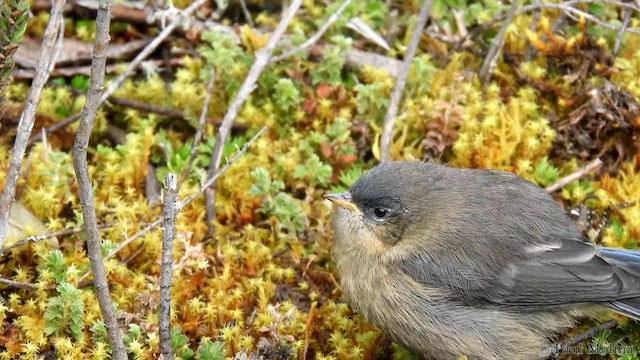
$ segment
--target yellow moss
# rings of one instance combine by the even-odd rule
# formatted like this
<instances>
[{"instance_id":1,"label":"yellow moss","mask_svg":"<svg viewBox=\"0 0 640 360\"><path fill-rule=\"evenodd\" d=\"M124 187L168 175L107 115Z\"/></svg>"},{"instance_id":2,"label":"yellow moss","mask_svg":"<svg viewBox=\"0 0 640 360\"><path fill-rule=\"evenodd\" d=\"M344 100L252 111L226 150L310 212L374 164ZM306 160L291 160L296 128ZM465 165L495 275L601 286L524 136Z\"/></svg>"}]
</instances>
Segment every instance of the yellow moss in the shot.
<instances>
[{"instance_id":1,"label":"yellow moss","mask_svg":"<svg viewBox=\"0 0 640 360\"><path fill-rule=\"evenodd\" d=\"M456 160L451 164L456 166L485 168L521 172L515 166L528 164L524 160L536 162L547 154L551 147L555 134L545 118L539 111L535 92L531 89L523 88L516 95L505 102L501 98L497 86L493 85L488 87L486 100L468 104L465 108L464 117L458 138L453 147Z\"/></svg>"},{"instance_id":2,"label":"yellow moss","mask_svg":"<svg viewBox=\"0 0 640 360\"><path fill-rule=\"evenodd\" d=\"M30 315L23 315L19 317L14 321L14 325L21 331L27 341L34 342L32 343L43 345L47 343L47 340L44 332L45 326L45 322L44 318L43 313L37 312Z\"/></svg>"},{"instance_id":3,"label":"yellow moss","mask_svg":"<svg viewBox=\"0 0 640 360\"><path fill-rule=\"evenodd\" d=\"M603 239L603 243L608 246L627 247L637 247L640 240L640 205L637 200L640 194L640 174L636 169L634 162L629 162L623 166L619 174L614 178L607 174L604 175L599 182L595 184L597 196L603 207L615 207L623 217L621 220L622 224L622 232L619 237L611 227L606 231Z\"/></svg>"}]
</instances>

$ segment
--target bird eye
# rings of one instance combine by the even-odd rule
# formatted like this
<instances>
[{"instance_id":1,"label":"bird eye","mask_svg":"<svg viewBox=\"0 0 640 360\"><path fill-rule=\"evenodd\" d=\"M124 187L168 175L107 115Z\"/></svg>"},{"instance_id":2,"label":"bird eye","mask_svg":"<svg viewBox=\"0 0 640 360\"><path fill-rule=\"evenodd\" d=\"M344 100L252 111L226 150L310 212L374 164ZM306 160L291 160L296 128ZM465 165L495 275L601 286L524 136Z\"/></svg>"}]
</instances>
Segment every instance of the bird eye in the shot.
<instances>
[{"instance_id":1,"label":"bird eye","mask_svg":"<svg viewBox=\"0 0 640 360\"><path fill-rule=\"evenodd\" d=\"M374 209L374 215L378 218L384 218L387 214L388 212L389 211L383 208L379 208L379 207Z\"/></svg>"}]
</instances>

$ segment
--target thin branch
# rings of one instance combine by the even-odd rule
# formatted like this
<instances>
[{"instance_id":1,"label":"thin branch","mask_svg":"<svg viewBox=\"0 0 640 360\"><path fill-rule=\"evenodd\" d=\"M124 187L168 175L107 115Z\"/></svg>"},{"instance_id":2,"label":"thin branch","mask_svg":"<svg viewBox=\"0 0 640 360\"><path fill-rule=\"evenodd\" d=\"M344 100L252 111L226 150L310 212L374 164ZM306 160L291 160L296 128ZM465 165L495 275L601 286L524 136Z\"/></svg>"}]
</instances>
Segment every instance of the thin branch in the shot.
<instances>
[{"instance_id":1,"label":"thin branch","mask_svg":"<svg viewBox=\"0 0 640 360\"><path fill-rule=\"evenodd\" d=\"M297 47L282 54L273 57L270 62L273 63L280 61L293 55L297 53L305 50L317 42L324 34L340 17L347 7L348 7L352 0L345 0L341 5L327 20L318 30L318 31L302 44Z\"/></svg>"},{"instance_id":2,"label":"thin branch","mask_svg":"<svg viewBox=\"0 0 640 360\"><path fill-rule=\"evenodd\" d=\"M630 22L632 11L625 9L623 12L623 22L615 41L614 48L612 53L613 57L617 55L620 49L622 42L623 37Z\"/></svg>"},{"instance_id":3,"label":"thin branch","mask_svg":"<svg viewBox=\"0 0 640 360\"><path fill-rule=\"evenodd\" d=\"M240 2L241 8L245 17L247 21L247 22L251 28L255 28L255 25L251 16L251 14L248 9L245 0L240 0Z\"/></svg>"},{"instance_id":4,"label":"thin branch","mask_svg":"<svg viewBox=\"0 0 640 360\"><path fill-rule=\"evenodd\" d=\"M292 19L301 5L302 0L293 0L290 5L265 47L256 53L254 62L248 74L236 95L225 115L218 131L209 166L209 176L217 172L219 167L223 149L231 126L235 120L242 105L255 88L257 79L268 64L274 49L287 28ZM214 232L215 208L215 189L208 189L205 195L206 216L208 232L209 237L213 237Z\"/></svg>"},{"instance_id":5,"label":"thin branch","mask_svg":"<svg viewBox=\"0 0 640 360\"><path fill-rule=\"evenodd\" d=\"M45 129L43 129L42 133L36 135L28 141L30 145L42 140L44 135L42 134L49 135L62 129L80 119L81 113L79 112L74 114L73 114L62 120L53 124Z\"/></svg>"},{"instance_id":6,"label":"thin branch","mask_svg":"<svg viewBox=\"0 0 640 360\"><path fill-rule=\"evenodd\" d=\"M537 32L536 31L539 21L541 14L541 10L536 10L532 16L532 20L530 24L529 25L529 30L533 32ZM525 61L530 61L532 60L534 56L536 51L530 43L527 43L527 45L525 49L525 56L524 54ZM542 2L539 0L533 0L533 2L536 6Z\"/></svg>"},{"instance_id":7,"label":"thin branch","mask_svg":"<svg viewBox=\"0 0 640 360\"><path fill-rule=\"evenodd\" d=\"M171 119L186 121L190 119L185 113L177 110L140 102L135 100L112 96L107 99L111 104L130 108L147 113L152 113ZM80 116L80 113L76 113L60 121L55 123L43 130L43 133L48 134L48 135L60 130L78 120ZM231 130L233 132L241 132L246 131L248 127L242 124L233 124ZM33 136L29 141L29 145L30 145L43 139L42 133ZM213 122L214 126L219 127L221 123L217 122Z\"/></svg>"},{"instance_id":8,"label":"thin branch","mask_svg":"<svg viewBox=\"0 0 640 360\"><path fill-rule=\"evenodd\" d=\"M4 242L8 229L8 224L11 208L14 200L16 183L20 174L21 167L33 126L37 107L39 103L42 90L49 77L50 65L56 61L51 55L54 51L57 36L59 35L59 28L62 27L62 12L65 4L65 0L55 0L50 18L44 33L40 56L36 68L36 72L27 99L26 104L19 123L3 191L0 201L0 255L2 252Z\"/></svg>"},{"instance_id":9,"label":"thin branch","mask_svg":"<svg viewBox=\"0 0 640 360\"><path fill-rule=\"evenodd\" d=\"M618 320L613 319L594 327L589 329L570 338L561 343L561 349L577 344L585 340L593 338L597 334L601 331L608 329L614 328L614 327L618 326Z\"/></svg>"},{"instance_id":10,"label":"thin branch","mask_svg":"<svg viewBox=\"0 0 640 360\"><path fill-rule=\"evenodd\" d=\"M0 284L8 286L14 288L30 290L36 290L40 289L40 286L33 284L20 282L7 279L3 278L0 278ZM53 285L49 285L45 287L45 289L50 290L55 290L57 286Z\"/></svg>"},{"instance_id":11,"label":"thin branch","mask_svg":"<svg viewBox=\"0 0 640 360\"><path fill-rule=\"evenodd\" d=\"M187 164L182 172L178 181L178 188L181 185L188 175L190 171L193 164L195 158L198 152L198 145L199 145L203 135L203 130L206 122L211 96L215 82L215 70L216 69L212 68L209 83L208 83L205 97L194 139L191 151L188 159Z\"/></svg>"},{"instance_id":12,"label":"thin branch","mask_svg":"<svg viewBox=\"0 0 640 360\"><path fill-rule=\"evenodd\" d=\"M512 22L514 16L519 6L521 0L514 0L507 14L507 16L498 33L494 39L492 45L489 50L487 55L484 60L478 75L481 82L485 85L487 84L496 65L504 44L504 38L508 27Z\"/></svg>"},{"instance_id":13,"label":"thin branch","mask_svg":"<svg viewBox=\"0 0 640 360\"><path fill-rule=\"evenodd\" d=\"M628 8L640 12L640 9L632 4L612 1L598 0L600 1L587 1L583 0L579 1L573 0L575 1L569 1L558 3L543 3L535 5L529 5L522 8L517 14L525 13L538 8L552 8L562 10L566 13L572 13L578 16L584 17L586 19L606 28L616 31L621 31L622 27L620 27L610 24L599 19L595 16L581 10L572 7L572 5L583 3L599 3L612 4L624 8ZM640 34L640 29L628 28L624 31L636 34Z\"/></svg>"},{"instance_id":14,"label":"thin branch","mask_svg":"<svg viewBox=\"0 0 640 360\"><path fill-rule=\"evenodd\" d=\"M423 4L418 17L404 57L404 60L396 81L385 117L380 143L380 153L382 162L389 161L390 151L390 147L394 126L402 93L404 89L409 71L423 31L429 18L429 14L432 2L432 0L424 0Z\"/></svg>"},{"instance_id":15,"label":"thin branch","mask_svg":"<svg viewBox=\"0 0 640 360\"><path fill-rule=\"evenodd\" d=\"M572 11L566 8L568 7L575 11L581 11L572 7L573 5L593 3L605 4L617 6L621 8L629 9L640 13L640 6L629 3L612 0L570 0L559 3L552 3L540 2L524 6L517 11L516 11L515 15L520 15L547 8L551 8ZM474 38L483 31L491 27L495 24L506 19L508 14L499 14L487 22L480 24L465 36L459 39L457 42L456 50L460 50L465 43L470 39ZM561 13L561 15L552 28L552 30L557 30L563 22L566 11ZM607 23L605 26L619 31L621 29ZM640 30L633 29L629 32L635 33Z\"/></svg>"},{"instance_id":16,"label":"thin branch","mask_svg":"<svg viewBox=\"0 0 640 360\"><path fill-rule=\"evenodd\" d=\"M95 41L92 59L91 73L87 95L73 147L73 164L76 175L87 241L87 252L94 275L94 286L97 298L112 350L112 359L123 360L127 359L126 351L112 301L111 302L105 267L101 255L101 241L98 232L91 182L89 176L87 161L87 149L98 108L101 102L100 97L104 81L106 62L106 49L109 42L110 10L111 0L100 0L96 21Z\"/></svg>"},{"instance_id":17,"label":"thin branch","mask_svg":"<svg viewBox=\"0 0 640 360\"><path fill-rule=\"evenodd\" d=\"M597 171L602 167L603 163L600 159L595 159L583 167L579 169L573 173L566 176L562 178L545 188L547 192L551 193L561 189L568 184L581 179L588 175Z\"/></svg>"},{"instance_id":18,"label":"thin branch","mask_svg":"<svg viewBox=\"0 0 640 360\"><path fill-rule=\"evenodd\" d=\"M83 232L85 230L82 228L75 228L73 229L67 229L45 234L37 235L33 235L18 241L12 244L5 247L5 251L27 244L31 242L37 242L55 237L62 236L66 236L75 234ZM107 223L102 225L98 225L98 229L103 229L115 226Z\"/></svg>"},{"instance_id":19,"label":"thin branch","mask_svg":"<svg viewBox=\"0 0 640 360\"><path fill-rule=\"evenodd\" d=\"M177 176L170 172L165 178L165 193L163 209L163 228L162 245L161 268L159 310L158 319L160 339L160 348L162 357L167 360L174 360L174 355L171 347L170 334L170 315L171 293L171 286L173 263L172 255L175 221L176 221L178 189L177 180Z\"/></svg>"},{"instance_id":20,"label":"thin branch","mask_svg":"<svg viewBox=\"0 0 640 360\"><path fill-rule=\"evenodd\" d=\"M214 184L220 176L226 172L230 166L246 153L255 140L267 129L266 126L260 129L249 141L245 143L243 147L239 150L236 153L224 166L217 171L215 175L208 179L197 192L177 203L177 209L180 210L189 204L204 192L206 189ZM155 221L147 226L143 229L121 243L103 258L106 259L113 257L114 255L137 239L159 226L163 220L162 216ZM79 280L80 282L88 277L91 274L91 270L82 276Z\"/></svg>"}]
</instances>

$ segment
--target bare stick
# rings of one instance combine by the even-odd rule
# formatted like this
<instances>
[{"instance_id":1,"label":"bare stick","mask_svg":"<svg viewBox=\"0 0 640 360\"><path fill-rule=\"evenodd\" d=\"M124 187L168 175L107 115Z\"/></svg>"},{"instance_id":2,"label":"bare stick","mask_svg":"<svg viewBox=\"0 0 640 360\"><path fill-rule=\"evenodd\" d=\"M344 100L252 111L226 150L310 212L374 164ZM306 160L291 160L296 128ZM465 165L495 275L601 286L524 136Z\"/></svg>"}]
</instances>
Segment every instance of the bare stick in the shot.
<instances>
[{"instance_id":1,"label":"bare stick","mask_svg":"<svg viewBox=\"0 0 640 360\"><path fill-rule=\"evenodd\" d=\"M245 0L240 0L240 2L241 8L245 17L247 21L247 22L251 28L255 28L255 25L252 19L251 14L248 9L246 4Z\"/></svg>"},{"instance_id":2,"label":"bare stick","mask_svg":"<svg viewBox=\"0 0 640 360\"><path fill-rule=\"evenodd\" d=\"M620 49L622 42L623 37L630 22L632 11L625 9L623 12L624 15L623 22L615 42L614 47L612 54L613 56L617 55Z\"/></svg>"},{"instance_id":3,"label":"bare stick","mask_svg":"<svg viewBox=\"0 0 640 360\"><path fill-rule=\"evenodd\" d=\"M595 172L600 169L603 163L600 159L595 159L589 163L585 166L579 169L573 173L566 176L562 178L545 188L546 191L550 193L554 192L575 181L579 180L583 178L589 174Z\"/></svg>"},{"instance_id":4,"label":"bare stick","mask_svg":"<svg viewBox=\"0 0 640 360\"><path fill-rule=\"evenodd\" d=\"M20 174L21 167L27 145L33 126L37 107L39 103L42 90L49 77L49 70L51 65L56 60L50 55L53 53L59 28L62 22L62 12L65 4L65 0L55 0L50 18L44 33L41 51L36 68L36 72L28 95L26 104L19 123L13 149L2 195L0 199L0 255L2 251L8 227L8 222L11 208L14 200L16 183Z\"/></svg>"},{"instance_id":5,"label":"bare stick","mask_svg":"<svg viewBox=\"0 0 640 360\"><path fill-rule=\"evenodd\" d=\"M7 279L3 278L0 278L0 284L15 288L30 290L37 290L41 287L40 286L33 284L20 282ZM45 287L48 290L55 290L56 286L54 285L50 285Z\"/></svg>"},{"instance_id":6,"label":"bare stick","mask_svg":"<svg viewBox=\"0 0 640 360\"><path fill-rule=\"evenodd\" d=\"M172 249L177 209L177 204L176 202L178 193L177 176L170 172L165 178L165 191L163 210L163 226L162 247L159 308L158 320L160 339L160 348L163 358L169 360L174 360L174 355L171 347L170 336L170 315L171 293L171 285L173 264L172 257Z\"/></svg>"},{"instance_id":7,"label":"bare stick","mask_svg":"<svg viewBox=\"0 0 640 360\"><path fill-rule=\"evenodd\" d=\"M332 25L338 20L344 11L348 6L351 2L351 0L345 0L341 5L327 20L318 30L318 31L302 44L297 47L282 54L273 57L270 62L273 63L280 61L306 49L318 41L330 27Z\"/></svg>"},{"instance_id":8,"label":"bare stick","mask_svg":"<svg viewBox=\"0 0 640 360\"><path fill-rule=\"evenodd\" d=\"M535 33L536 31L541 14L541 10L536 10L533 15L531 23L529 25L529 30L530 30ZM530 43L528 43L525 49L525 56L524 54L525 61L531 61L535 55L535 51L533 47L532 47ZM534 5L540 4L540 0L533 0Z\"/></svg>"},{"instance_id":9,"label":"bare stick","mask_svg":"<svg viewBox=\"0 0 640 360\"><path fill-rule=\"evenodd\" d=\"M569 346L577 344L583 341L594 337L598 333L603 330L610 329L618 326L618 320L613 319L592 328L591 328L584 332L578 334L568 339L561 343L561 349L565 348Z\"/></svg>"},{"instance_id":10,"label":"bare stick","mask_svg":"<svg viewBox=\"0 0 640 360\"><path fill-rule=\"evenodd\" d=\"M404 56L404 60L396 81L385 117L380 143L381 162L389 161L391 140L392 138L394 125L397 114L401 96L405 86L407 77L424 28L428 20L431 6L433 0L425 0L419 14L410 40L406 52Z\"/></svg>"},{"instance_id":11,"label":"bare stick","mask_svg":"<svg viewBox=\"0 0 640 360\"><path fill-rule=\"evenodd\" d=\"M130 108L144 112L156 114L166 118L186 121L190 119L185 113L180 111L163 107L145 103L139 101L113 96L109 96L108 101L112 104ZM76 113L44 129L42 133L32 136L28 143L30 145L43 139L43 134L51 134L62 129L80 118L80 113ZM231 131L240 132L247 130L247 126L242 124L233 124ZM219 127L221 123L217 122L214 122L214 126Z\"/></svg>"},{"instance_id":12,"label":"bare stick","mask_svg":"<svg viewBox=\"0 0 640 360\"><path fill-rule=\"evenodd\" d=\"M256 53L254 62L249 72L226 113L216 136L216 139L209 166L209 177L217 172L222 155L222 151L232 124L233 124L242 105L255 88L256 81L268 63L279 39L281 38L293 17L301 5L302 0L293 0L265 47ZM205 195L206 213L208 235L212 237L214 233L214 228L213 223L215 219L215 191L212 189L208 189Z\"/></svg>"},{"instance_id":13,"label":"bare stick","mask_svg":"<svg viewBox=\"0 0 640 360\"><path fill-rule=\"evenodd\" d=\"M246 153L255 140L267 129L266 126L260 129L249 141L245 143L243 147L239 150L236 153L224 166L217 171L215 175L208 179L202 187L198 191L177 204L177 209L180 210L189 204L204 192L206 189L214 184L220 176L226 172L230 166ZM158 226L162 223L163 218L161 217L143 229L121 243L114 249L110 253L106 255L104 259L110 258L137 239L144 235ZM80 282L88 277L92 273L89 271L80 278L78 282Z\"/></svg>"},{"instance_id":14,"label":"bare stick","mask_svg":"<svg viewBox=\"0 0 640 360\"><path fill-rule=\"evenodd\" d=\"M111 0L100 0L96 21L96 30L89 87L73 147L73 162L78 184L79 195L81 204L87 241L87 251L94 277L95 291L112 350L112 359L127 360L127 355L113 305L110 296L105 267L101 255L101 241L98 232L92 189L87 163L87 149L96 115L100 102L100 96L103 86L106 63L106 48L109 42L110 10Z\"/></svg>"},{"instance_id":15,"label":"bare stick","mask_svg":"<svg viewBox=\"0 0 640 360\"><path fill-rule=\"evenodd\" d=\"M521 12L527 12L537 8L553 8L562 10L570 16L569 12L574 14L573 18L575 19L575 15L580 16L601 26L616 31L620 31L622 28L603 21L599 19L595 16L571 6L574 4L583 3L590 3L599 2L613 4L625 8L630 8L637 11L640 11L638 8L628 3L620 3L608 1L566 1L568 2L556 3L544 3L537 5L530 5L522 8ZM640 30L633 28L626 28L625 32L630 32L636 34L640 34Z\"/></svg>"},{"instance_id":16,"label":"bare stick","mask_svg":"<svg viewBox=\"0 0 640 360\"><path fill-rule=\"evenodd\" d=\"M203 134L203 130L206 122L209 105L211 98L211 96L215 82L215 70L216 69L212 68L211 75L207 88L205 97L198 124L191 151L188 159L187 164L182 172L178 181L178 188L189 174L191 168L195 158L198 152L198 146L202 138Z\"/></svg>"},{"instance_id":17,"label":"bare stick","mask_svg":"<svg viewBox=\"0 0 640 360\"><path fill-rule=\"evenodd\" d=\"M5 247L5 251L24 245L31 242L37 242L43 240L48 239L59 236L64 236L76 234L85 231L81 228L75 228L73 229L67 229L50 233L43 234L30 236L14 243ZM107 224L109 225L98 225L98 229L102 229L109 228L115 225Z\"/></svg>"},{"instance_id":18,"label":"bare stick","mask_svg":"<svg viewBox=\"0 0 640 360\"><path fill-rule=\"evenodd\" d=\"M504 38L508 27L511 23L520 3L520 0L514 0L511 5L511 7L507 14L507 16L498 33L494 39L492 45L489 50L487 55L484 60L479 72L479 78L483 84L487 84L496 65L504 44Z\"/></svg>"}]
</instances>

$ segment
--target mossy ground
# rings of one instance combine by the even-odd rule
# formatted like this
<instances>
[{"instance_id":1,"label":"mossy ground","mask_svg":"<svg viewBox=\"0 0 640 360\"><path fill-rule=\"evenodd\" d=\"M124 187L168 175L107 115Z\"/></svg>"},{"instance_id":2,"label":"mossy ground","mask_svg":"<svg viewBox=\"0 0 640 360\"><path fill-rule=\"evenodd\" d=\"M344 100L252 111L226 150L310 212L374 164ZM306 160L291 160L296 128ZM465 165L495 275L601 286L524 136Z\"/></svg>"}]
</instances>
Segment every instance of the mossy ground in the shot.
<instances>
[{"instance_id":1,"label":"mossy ground","mask_svg":"<svg viewBox=\"0 0 640 360\"><path fill-rule=\"evenodd\" d=\"M349 16L359 16L375 30L388 35L390 57L402 56L419 6L415 1L402 1L388 7L379 1L355 2L309 55L303 53L267 67L251 96L241 110L223 156L228 157L264 124L269 128L217 183L215 237L208 237L202 197L177 214L172 295L172 344L181 358L213 359L257 352L272 358L345 359L407 357L406 353L385 341L381 333L349 309L341 296L338 276L331 260L331 206L321 198L325 192L346 188L377 161L382 121L394 81L383 68L345 68L344 53L354 47L380 51L344 26ZM410 73L391 148L391 159L428 159L459 167L477 167L512 171L545 187L598 156L605 162L604 172L568 185L554 195L567 210L580 209L580 227L591 240L607 246L637 248L640 237L640 111L640 35L626 34L620 53L610 56L617 32L572 19L562 31L550 30L560 11L546 8L532 29L533 13L518 15L507 31L504 48L490 84L481 84L476 75L487 47L479 37L473 53L425 35ZM197 191L205 177L217 124L247 74L255 51L265 45L266 37L246 26L238 27L239 43L220 33L204 33L197 42L174 39L174 45L186 50L179 67L168 71L149 69L127 81L114 95L184 112L189 120L180 121L109 104L99 111L88 157L97 213L105 254L161 215L160 205L149 203L145 186L150 164L160 181L168 172L180 173L186 165L211 69L215 69L216 81L198 158L179 191L181 199ZM105 358L109 350L99 308L90 286L78 288L82 277L90 269L82 232L58 237L59 250L44 241L13 248L2 257L1 277L38 286L38 291L4 287L0 292L1 358ZM161 243L161 231L157 228L106 261L113 303L117 306L128 352L132 358L150 359L159 357L157 316ZM43 222L49 232L81 227L82 219L70 151L76 126L72 125L28 149L16 198ZM86 88L86 77L52 79L42 94L34 133L80 110L85 99L73 92ZM306 1L288 31L294 44L308 38L339 4ZM593 341L640 346L639 326L620 317L622 327L601 334ZM464 8L465 21L470 30L509 6L484 0ZM3 118L0 140L0 184L6 171L16 126ZM460 9L454 1L434 4L433 23L453 27L450 8ZM9 87L7 109L17 108L24 102L29 84L20 80ZM67 21L68 36L91 40L92 27L71 17ZM257 25L269 27L277 23L279 12L268 12L261 2L249 2L261 10L254 13ZM114 42L141 31L136 25L114 24ZM41 11L30 21L28 36L40 35L48 17ZM599 4L597 9L588 9L608 21L617 18L614 5ZM124 142L113 136L112 127L126 131ZM630 27L638 27L637 13L631 18ZM489 38L496 33L489 28L482 35ZM636 354L618 358L638 359Z\"/></svg>"}]
</instances>

